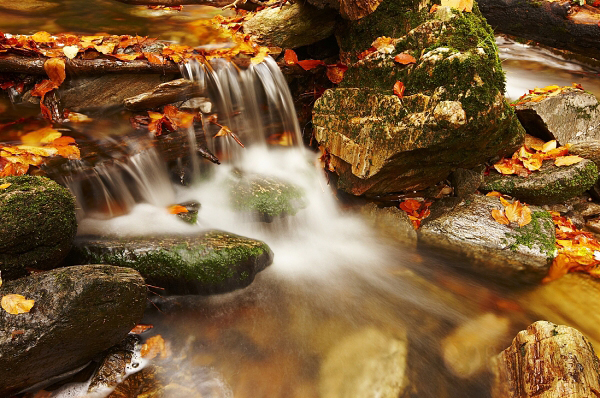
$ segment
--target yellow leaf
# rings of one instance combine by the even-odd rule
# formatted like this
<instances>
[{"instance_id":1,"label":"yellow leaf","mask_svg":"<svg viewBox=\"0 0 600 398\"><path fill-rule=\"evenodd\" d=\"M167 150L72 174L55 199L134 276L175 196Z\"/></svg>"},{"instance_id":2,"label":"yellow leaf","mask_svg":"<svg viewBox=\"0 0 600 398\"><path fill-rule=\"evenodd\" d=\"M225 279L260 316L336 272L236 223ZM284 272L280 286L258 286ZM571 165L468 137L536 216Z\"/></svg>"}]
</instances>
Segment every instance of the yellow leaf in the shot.
<instances>
[{"instance_id":1,"label":"yellow leaf","mask_svg":"<svg viewBox=\"0 0 600 398\"><path fill-rule=\"evenodd\" d=\"M58 85L62 84L66 77L65 64L65 60L61 58L50 58L44 62L44 69L50 80Z\"/></svg>"},{"instance_id":2,"label":"yellow leaf","mask_svg":"<svg viewBox=\"0 0 600 398\"><path fill-rule=\"evenodd\" d=\"M21 140L24 145L35 146L46 143L51 143L56 139L61 137L61 133L51 127L44 127L44 128L29 132L21 137Z\"/></svg>"},{"instance_id":3,"label":"yellow leaf","mask_svg":"<svg viewBox=\"0 0 600 398\"><path fill-rule=\"evenodd\" d=\"M442 0L441 2L441 6L449 7L454 8L460 11L472 12L473 2L473 0Z\"/></svg>"},{"instance_id":4,"label":"yellow leaf","mask_svg":"<svg viewBox=\"0 0 600 398\"><path fill-rule=\"evenodd\" d=\"M516 201L511 204L505 207L505 211L507 219L512 222L514 222L518 220L519 210L519 205L520 205L519 201Z\"/></svg>"},{"instance_id":5,"label":"yellow leaf","mask_svg":"<svg viewBox=\"0 0 600 398\"><path fill-rule=\"evenodd\" d=\"M258 64L262 62L268 54L269 53L269 49L266 47L260 47L259 51L256 55L255 57L251 58L251 63L254 64Z\"/></svg>"},{"instance_id":6,"label":"yellow leaf","mask_svg":"<svg viewBox=\"0 0 600 398\"><path fill-rule=\"evenodd\" d=\"M386 54L388 54L392 53L395 49L395 47L397 40L389 37L383 36L378 38L372 43L372 47L376 48L378 52Z\"/></svg>"},{"instance_id":7,"label":"yellow leaf","mask_svg":"<svg viewBox=\"0 0 600 398\"><path fill-rule=\"evenodd\" d=\"M532 221L531 211L529 207L528 206L524 206L520 208L520 210L517 221L520 228L528 224Z\"/></svg>"},{"instance_id":8,"label":"yellow leaf","mask_svg":"<svg viewBox=\"0 0 600 398\"><path fill-rule=\"evenodd\" d=\"M4 296L3 295L0 305L4 310L10 314L16 315L17 314L28 313L34 305L34 300L27 300L24 296L17 294L9 294Z\"/></svg>"},{"instance_id":9,"label":"yellow leaf","mask_svg":"<svg viewBox=\"0 0 600 398\"><path fill-rule=\"evenodd\" d=\"M17 148L22 150L28 153L35 155L47 157L55 155L58 151L56 148L52 147L42 147L23 145L18 145Z\"/></svg>"},{"instance_id":10,"label":"yellow leaf","mask_svg":"<svg viewBox=\"0 0 600 398\"><path fill-rule=\"evenodd\" d=\"M50 33L43 31L39 31L41 32L37 32L31 36L34 41L40 43L53 41L52 40Z\"/></svg>"},{"instance_id":11,"label":"yellow leaf","mask_svg":"<svg viewBox=\"0 0 600 398\"><path fill-rule=\"evenodd\" d=\"M0 185L0 189L2 189L2 190L7 188L13 184L10 183L5 183Z\"/></svg>"},{"instance_id":12,"label":"yellow leaf","mask_svg":"<svg viewBox=\"0 0 600 398\"><path fill-rule=\"evenodd\" d=\"M542 152L546 153L552 150L557 148L557 142L556 140L552 140L543 144L542 148Z\"/></svg>"},{"instance_id":13,"label":"yellow leaf","mask_svg":"<svg viewBox=\"0 0 600 398\"><path fill-rule=\"evenodd\" d=\"M93 119L84 114L75 112L69 112L68 116L68 120L73 123L80 123L89 122L93 121Z\"/></svg>"},{"instance_id":14,"label":"yellow leaf","mask_svg":"<svg viewBox=\"0 0 600 398\"><path fill-rule=\"evenodd\" d=\"M213 137L215 137L226 136L231 133L231 130L226 126L222 126L218 133Z\"/></svg>"},{"instance_id":15,"label":"yellow leaf","mask_svg":"<svg viewBox=\"0 0 600 398\"><path fill-rule=\"evenodd\" d=\"M501 224L506 225L510 224L509 223L509 221L502 210L497 209L493 209L491 214L495 221L496 221Z\"/></svg>"},{"instance_id":16,"label":"yellow leaf","mask_svg":"<svg viewBox=\"0 0 600 398\"><path fill-rule=\"evenodd\" d=\"M510 204L507 200L502 197L499 197L499 199L503 206L506 207L510 205Z\"/></svg>"},{"instance_id":17,"label":"yellow leaf","mask_svg":"<svg viewBox=\"0 0 600 398\"><path fill-rule=\"evenodd\" d=\"M554 164L557 166L567 166L575 164L580 162L584 159L579 156L575 155L571 155L569 156L563 156L556 158Z\"/></svg>"},{"instance_id":18,"label":"yellow leaf","mask_svg":"<svg viewBox=\"0 0 600 398\"><path fill-rule=\"evenodd\" d=\"M72 46L67 46L63 47L63 52L68 59L72 59L76 57L79 51L79 47L75 45L70 45Z\"/></svg>"},{"instance_id":19,"label":"yellow leaf","mask_svg":"<svg viewBox=\"0 0 600 398\"><path fill-rule=\"evenodd\" d=\"M543 163L541 159L536 157L530 157L532 158L524 159L522 160L523 164L527 169L531 171L535 171L540 169Z\"/></svg>"}]
</instances>

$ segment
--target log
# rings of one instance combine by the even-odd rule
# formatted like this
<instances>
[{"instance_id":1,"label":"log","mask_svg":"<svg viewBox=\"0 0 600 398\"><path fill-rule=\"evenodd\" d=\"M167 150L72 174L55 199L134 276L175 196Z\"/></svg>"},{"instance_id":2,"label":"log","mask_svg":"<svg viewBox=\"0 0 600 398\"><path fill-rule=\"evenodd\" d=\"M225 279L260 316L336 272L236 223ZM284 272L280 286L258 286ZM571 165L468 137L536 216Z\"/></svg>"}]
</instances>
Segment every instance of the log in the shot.
<instances>
[{"instance_id":1,"label":"log","mask_svg":"<svg viewBox=\"0 0 600 398\"><path fill-rule=\"evenodd\" d=\"M547 321L538 321L517 334L510 347L497 356L493 370L495 378L492 393L493 398L580 398L600 397L600 362L588 340L577 330L567 326L557 325Z\"/></svg>"},{"instance_id":2,"label":"log","mask_svg":"<svg viewBox=\"0 0 600 398\"><path fill-rule=\"evenodd\" d=\"M600 29L597 25L600 21L600 9L586 5L577 7L567 0L554 1L548 0L478 0L478 4L481 11L489 23L496 31L536 41L549 46L568 50L580 53L590 57L600 59Z\"/></svg>"},{"instance_id":3,"label":"log","mask_svg":"<svg viewBox=\"0 0 600 398\"><path fill-rule=\"evenodd\" d=\"M186 79L181 78L172 81L160 84L151 90L129 98L124 99L124 105L126 109L133 110L141 110L157 108L161 106L179 101L185 101L191 98L197 97L202 95L199 86Z\"/></svg>"}]
</instances>

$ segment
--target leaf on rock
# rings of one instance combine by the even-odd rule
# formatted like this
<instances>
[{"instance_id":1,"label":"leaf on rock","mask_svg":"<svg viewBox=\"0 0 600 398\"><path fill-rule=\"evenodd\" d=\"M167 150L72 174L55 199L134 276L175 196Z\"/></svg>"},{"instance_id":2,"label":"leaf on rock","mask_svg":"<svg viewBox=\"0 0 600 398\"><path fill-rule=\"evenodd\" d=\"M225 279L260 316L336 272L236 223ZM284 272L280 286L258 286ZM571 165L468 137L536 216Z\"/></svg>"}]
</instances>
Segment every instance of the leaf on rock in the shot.
<instances>
[{"instance_id":1,"label":"leaf on rock","mask_svg":"<svg viewBox=\"0 0 600 398\"><path fill-rule=\"evenodd\" d=\"M473 2L473 0L442 0L441 2L441 6L444 6L454 8L460 11L472 12Z\"/></svg>"},{"instance_id":2,"label":"leaf on rock","mask_svg":"<svg viewBox=\"0 0 600 398\"><path fill-rule=\"evenodd\" d=\"M189 212L187 208L185 206L179 205L173 205L168 207L168 210L170 214L176 214L187 213Z\"/></svg>"},{"instance_id":3,"label":"leaf on rock","mask_svg":"<svg viewBox=\"0 0 600 398\"><path fill-rule=\"evenodd\" d=\"M328 78L331 82L335 84L339 84L343 79L345 73L348 69L349 68L345 65L340 63L332 65L327 65L327 70L326 74Z\"/></svg>"},{"instance_id":4,"label":"leaf on rock","mask_svg":"<svg viewBox=\"0 0 600 398\"><path fill-rule=\"evenodd\" d=\"M5 183L0 185L0 189L3 190L7 188L13 184L10 183ZM0 280L0 287L1 285L1 278Z\"/></svg>"},{"instance_id":5,"label":"leaf on rock","mask_svg":"<svg viewBox=\"0 0 600 398\"><path fill-rule=\"evenodd\" d=\"M520 214L518 216L518 220L517 220L519 227L522 227L528 224L532 221L531 211L529 207L527 206L522 206L520 210Z\"/></svg>"},{"instance_id":6,"label":"leaf on rock","mask_svg":"<svg viewBox=\"0 0 600 398\"><path fill-rule=\"evenodd\" d=\"M557 148L557 142L556 140L552 140L547 142L542 145L542 152L546 153Z\"/></svg>"},{"instance_id":7,"label":"leaf on rock","mask_svg":"<svg viewBox=\"0 0 600 398\"><path fill-rule=\"evenodd\" d=\"M567 166L575 164L580 162L585 159L581 157L576 155L572 155L568 156L564 156L558 157L555 160L554 164L557 166Z\"/></svg>"},{"instance_id":8,"label":"leaf on rock","mask_svg":"<svg viewBox=\"0 0 600 398\"><path fill-rule=\"evenodd\" d=\"M3 295L0 305L4 310L10 314L15 315L24 313L28 313L34 305L35 301L26 299L24 296L17 294L9 294L4 296Z\"/></svg>"},{"instance_id":9,"label":"leaf on rock","mask_svg":"<svg viewBox=\"0 0 600 398\"><path fill-rule=\"evenodd\" d=\"M284 57L284 61L286 65L290 66L294 65L298 63L298 59L297 55L294 51L290 49L286 49L285 52Z\"/></svg>"},{"instance_id":10,"label":"leaf on rock","mask_svg":"<svg viewBox=\"0 0 600 398\"><path fill-rule=\"evenodd\" d=\"M372 43L372 47L373 47L380 53L387 54L391 54L395 49L396 44L399 40L389 37L383 36L378 38Z\"/></svg>"},{"instance_id":11,"label":"leaf on rock","mask_svg":"<svg viewBox=\"0 0 600 398\"><path fill-rule=\"evenodd\" d=\"M32 40L33 40L38 43L42 43L51 42L52 40L50 33L44 31L40 31L38 32L37 32L31 36Z\"/></svg>"},{"instance_id":12,"label":"leaf on rock","mask_svg":"<svg viewBox=\"0 0 600 398\"><path fill-rule=\"evenodd\" d=\"M491 191L486 194L486 196L491 197L502 197L502 194L500 192L496 191Z\"/></svg>"},{"instance_id":13,"label":"leaf on rock","mask_svg":"<svg viewBox=\"0 0 600 398\"><path fill-rule=\"evenodd\" d=\"M510 223L503 210L495 209L493 209L491 213L492 216L497 223L504 225L509 225Z\"/></svg>"},{"instance_id":14,"label":"leaf on rock","mask_svg":"<svg viewBox=\"0 0 600 398\"><path fill-rule=\"evenodd\" d=\"M161 359L165 359L168 355L167 353L165 341L160 334L152 337L148 338L141 348L140 353L143 358L150 360L157 356Z\"/></svg>"},{"instance_id":15,"label":"leaf on rock","mask_svg":"<svg viewBox=\"0 0 600 398\"><path fill-rule=\"evenodd\" d=\"M139 334L144 333L144 332L153 328L153 325L149 324L137 324L130 332L130 333L135 334Z\"/></svg>"},{"instance_id":16,"label":"leaf on rock","mask_svg":"<svg viewBox=\"0 0 600 398\"><path fill-rule=\"evenodd\" d=\"M70 45L72 46L67 46L63 47L63 52L65 56L69 59L74 59L77 55L79 52L79 47L75 45Z\"/></svg>"},{"instance_id":17,"label":"leaf on rock","mask_svg":"<svg viewBox=\"0 0 600 398\"><path fill-rule=\"evenodd\" d=\"M417 210L421 207L421 202L418 201L413 199L408 199L399 204L400 209L404 210L406 212L411 212Z\"/></svg>"},{"instance_id":18,"label":"leaf on rock","mask_svg":"<svg viewBox=\"0 0 600 398\"><path fill-rule=\"evenodd\" d=\"M394 85L393 89L393 93L401 99L402 98L405 90L405 86L404 85L401 81L397 81Z\"/></svg>"},{"instance_id":19,"label":"leaf on rock","mask_svg":"<svg viewBox=\"0 0 600 398\"><path fill-rule=\"evenodd\" d=\"M520 203L519 201L515 201L507 206L505 206L505 213L507 218L510 222L514 222L517 221L519 214L519 207Z\"/></svg>"},{"instance_id":20,"label":"leaf on rock","mask_svg":"<svg viewBox=\"0 0 600 398\"><path fill-rule=\"evenodd\" d=\"M34 146L38 146L41 144L45 144L50 143L61 137L62 135L61 133L50 126L48 126L37 130L29 132L25 134L21 137L21 140L24 145Z\"/></svg>"},{"instance_id":21,"label":"leaf on rock","mask_svg":"<svg viewBox=\"0 0 600 398\"><path fill-rule=\"evenodd\" d=\"M406 53L402 53L395 56L394 61L400 64L405 65L412 64L416 63L416 59L411 55Z\"/></svg>"},{"instance_id":22,"label":"leaf on rock","mask_svg":"<svg viewBox=\"0 0 600 398\"><path fill-rule=\"evenodd\" d=\"M298 65L304 69L306 71L310 70L314 68L325 64L323 61L319 60L304 60L298 62Z\"/></svg>"},{"instance_id":23,"label":"leaf on rock","mask_svg":"<svg viewBox=\"0 0 600 398\"><path fill-rule=\"evenodd\" d=\"M258 53L252 58L251 59L251 63L254 64L258 64L264 61L265 57L269 54L269 49L266 47L260 47Z\"/></svg>"},{"instance_id":24,"label":"leaf on rock","mask_svg":"<svg viewBox=\"0 0 600 398\"><path fill-rule=\"evenodd\" d=\"M51 58L46 60L44 64L44 69L49 78L58 86L64 81L66 76L65 67L65 63L64 59L60 58Z\"/></svg>"}]
</instances>

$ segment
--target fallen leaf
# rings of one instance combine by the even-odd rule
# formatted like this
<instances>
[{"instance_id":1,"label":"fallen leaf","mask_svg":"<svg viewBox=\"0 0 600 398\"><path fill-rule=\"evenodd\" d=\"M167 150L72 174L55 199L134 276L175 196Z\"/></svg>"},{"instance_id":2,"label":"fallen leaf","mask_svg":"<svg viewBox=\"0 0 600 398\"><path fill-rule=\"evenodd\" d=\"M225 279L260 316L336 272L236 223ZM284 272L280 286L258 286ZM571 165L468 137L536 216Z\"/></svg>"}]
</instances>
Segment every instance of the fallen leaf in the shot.
<instances>
[{"instance_id":1,"label":"fallen leaf","mask_svg":"<svg viewBox=\"0 0 600 398\"><path fill-rule=\"evenodd\" d=\"M327 70L326 74L328 78L331 82L335 84L339 84L343 79L345 73L348 69L349 68L345 65L340 63L332 65L327 65Z\"/></svg>"},{"instance_id":2,"label":"fallen leaf","mask_svg":"<svg viewBox=\"0 0 600 398\"><path fill-rule=\"evenodd\" d=\"M397 81L394 85L393 89L393 93L401 99L403 96L405 89L405 87L403 83L399 81Z\"/></svg>"},{"instance_id":3,"label":"fallen leaf","mask_svg":"<svg viewBox=\"0 0 600 398\"><path fill-rule=\"evenodd\" d=\"M44 62L44 69L49 78L58 86L64 81L66 76L65 67L65 63L64 59L60 58L50 58Z\"/></svg>"},{"instance_id":4,"label":"fallen leaf","mask_svg":"<svg viewBox=\"0 0 600 398\"><path fill-rule=\"evenodd\" d=\"M407 199L399 204L399 208L405 211L410 213L410 212L418 210L421 206L421 202L413 199Z\"/></svg>"},{"instance_id":5,"label":"fallen leaf","mask_svg":"<svg viewBox=\"0 0 600 398\"><path fill-rule=\"evenodd\" d=\"M68 59L74 59L77 55L79 51L79 47L75 45L71 45L73 46L67 46L63 47L63 52Z\"/></svg>"},{"instance_id":6,"label":"fallen leaf","mask_svg":"<svg viewBox=\"0 0 600 398\"><path fill-rule=\"evenodd\" d=\"M137 324L130 332L130 333L135 334L139 334L144 333L144 332L153 328L153 325L149 324Z\"/></svg>"},{"instance_id":7,"label":"fallen leaf","mask_svg":"<svg viewBox=\"0 0 600 398\"><path fill-rule=\"evenodd\" d=\"M543 144L542 148L542 152L546 153L557 148L557 142L556 140L552 140Z\"/></svg>"},{"instance_id":8,"label":"fallen leaf","mask_svg":"<svg viewBox=\"0 0 600 398\"><path fill-rule=\"evenodd\" d=\"M585 159L581 157L576 155L572 155L568 156L564 156L558 157L555 160L554 164L557 166L567 166L575 164L580 162Z\"/></svg>"},{"instance_id":9,"label":"fallen leaf","mask_svg":"<svg viewBox=\"0 0 600 398\"><path fill-rule=\"evenodd\" d=\"M254 64L258 64L262 62L269 53L269 49L266 47L260 47L259 52L252 58L251 59L251 63Z\"/></svg>"},{"instance_id":10,"label":"fallen leaf","mask_svg":"<svg viewBox=\"0 0 600 398\"><path fill-rule=\"evenodd\" d=\"M395 56L394 61L398 63L403 65L412 64L416 63L416 59L411 55L406 53L402 53Z\"/></svg>"},{"instance_id":11,"label":"fallen leaf","mask_svg":"<svg viewBox=\"0 0 600 398\"><path fill-rule=\"evenodd\" d=\"M51 37L50 33L44 31L40 31L38 32L37 32L31 36L32 40L39 43L43 43L52 41L52 37Z\"/></svg>"},{"instance_id":12,"label":"fallen leaf","mask_svg":"<svg viewBox=\"0 0 600 398\"><path fill-rule=\"evenodd\" d=\"M506 216L505 215L504 211L497 209L493 209L491 213L491 214L495 221L503 225L509 225L510 223Z\"/></svg>"},{"instance_id":13,"label":"fallen leaf","mask_svg":"<svg viewBox=\"0 0 600 398\"><path fill-rule=\"evenodd\" d=\"M397 40L389 37L383 36L382 37L378 37L372 44L372 48L373 47L379 52L385 54L390 54L395 51L395 47Z\"/></svg>"},{"instance_id":14,"label":"fallen leaf","mask_svg":"<svg viewBox=\"0 0 600 398\"><path fill-rule=\"evenodd\" d=\"M505 206L505 213L507 218L510 222L514 222L517 221L519 214L519 207L520 203L519 201L515 201L507 206Z\"/></svg>"},{"instance_id":15,"label":"fallen leaf","mask_svg":"<svg viewBox=\"0 0 600 398\"><path fill-rule=\"evenodd\" d=\"M34 305L35 301L26 299L24 296L17 294L9 294L4 296L3 295L0 305L4 310L10 314L15 315L24 313L28 313Z\"/></svg>"},{"instance_id":16,"label":"fallen leaf","mask_svg":"<svg viewBox=\"0 0 600 398\"><path fill-rule=\"evenodd\" d=\"M307 71L321 65L325 65L324 61L318 60L304 60L298 62L298 65Z\"/></svg>"},{"instance_id":17,"label":"fallen leaf","mask_svg":"<svg viewBox=\"0 0 600 398\"><path fill-rule=\"evenodd\" d=\"M3 190L7 188L13 184L10 183L5 183L0 185L0 189Z\"/></svg>"},{"instance_id":18,"label":"fallen leaf","mask_svg":"<svg viewBox=\"0 0 600 398\"><path fill-rule=\"evenodd\" d=\"M30 146L38 146L42 144L50 143L61 137L63 134L49 126L43 128L26 133L21 138L22 144Z\"/></svg>"},{"instance_id":19,"label":"fallen leaf","mask_svg":"<svg viewBox=\"0 0 600 398\"><path fill-rule=\"evenodd\" d=\"M93 121L93 119L84 114L75 112L69 112L67 119L70 121L68 122L77 123L82 123L89 122Z\"/></svg>"},{"instance_id":20,"label":"fallen leaf","mask_svg":"<svg viewBox=\"0 0 600 398\"><path fill-rule=\"evenodd\" d=\"M155 358L158 354L161 360L167 357L166 344L164 340L161 335L158 335L148 338L141 348L140 353L143 358L150 360Z\"/></svg>"},{"instance_id":21,"label":"fallen leaf","mask_svg":"<svg viewBox=\"0 0 600 398\"><path fill-rule=\"evenodd\" d=\"M173 205L168 207L168 210L170 214L176 214L187 213L189 212L187 208L185 206L177 205Z\"/></svg>"},{"instance_id":22,"label":"fallen leaf","mask_svg":"<svg viewBox=\"0 0 600 398\"><path fill-rule=\"evenodd\" d=\"M286 49L285 52L284 56L284 60L285 64L290 66L294 65L298 63L298 59L297 55L294 51L290 49Z\"/></svg>"},{"instance_id":23,"label":"fallen leaf","mask_svg":"<svg viewBox=\"0 0 600 398\"><path fill-rule=\"evenodd\" d=\"M519 213L517 221L520 228L528 224L532 221L531 211L529 207L527 206L522 206Z\"/></svg>"},{"instance_id":24,"label":"fallen leaf","mask_svg":"<svg viewBox=\"0 0 600 398\"><path fill-rule=\"evenodd\" d=\"M441 6L444 7L444 6L454 8L460 11L472 12L473 2L473 0L442 0L441 2Z\"/></svg>"},{"instance_id":25,"label":"fallen leaf","mask_svg":"<svg viewBox=\"0 0 600 398\"><path fill-rule=\"evenodd\" d=\"M500 192L496 191L491 191L486 194L486 196L491 197L502 197L502 194Z\"/></svg>"}]
</instances>

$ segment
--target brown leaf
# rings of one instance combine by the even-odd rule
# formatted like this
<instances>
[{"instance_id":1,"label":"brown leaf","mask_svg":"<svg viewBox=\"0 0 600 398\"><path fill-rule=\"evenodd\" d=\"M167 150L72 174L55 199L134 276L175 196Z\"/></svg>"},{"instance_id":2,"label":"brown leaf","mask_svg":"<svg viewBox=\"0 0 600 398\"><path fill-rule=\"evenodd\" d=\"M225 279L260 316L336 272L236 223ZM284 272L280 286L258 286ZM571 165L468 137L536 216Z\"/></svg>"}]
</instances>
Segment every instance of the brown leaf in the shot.
<instances>
[{"instance_id":1,"label":"brown leaf","mask_svg":"<svg viewBox=\"0 0 600 398\"><path fill-rule=\"evenodd\" d=\"M327 70L326 74L328 78L331 82L335 84L339 84L343 79L345 73L348 69L349 68L345 65L340 63L332 65L327 65Z\"/></svg>"},{"instance_id":2,"label":"brown leaf","mask_svg":"<svg viewBox=\"0 0 600 398\"><path fill-rule=\"evenodd\" d=\"M491 214L495 221L503 225L507 225L510 223L506 216L505 217L504 211L497 209L493 209L491 213Z\"/></svg>"},{"instance_id":3,"label":"brown leaf","mask_svg":"<svg viewBox=\"0 0 600 398\"><path fill-rule=\"evenodd\" d=\"M402 53L395 56L394 61L398 63L403 65L412 64L416 63L416 59L411 55L406 53Z\"/></svg>"},{"instance_id":4,"label":"brown leaf","mask_svg":"<svg viewBox=\"0 0 600 398\"><path fill-rule=\"evenodd\" d=\"M405 87L403 83L399 81L397 81L394 85L393 89L393 93L399 98L403 98L404 90L405 92Z\"/></svg>"},{"instance_id":5,"label":"brown leaf","mask_svg":"<svg viewBox=\"0 0 600 398\"><path fill-rule=\"evenodd\" d=\"M3 295L0 305L4 310L10 314L15 315L24 313L28 313L34 305L35 301L26 299L24 296L17 294L9 294L4 296Z\"/></svg>"},{"instance_id":6,"label":"brown leaf","mask_svg":"<svg viewBox=\"0 0 600 398\"><path fill-rule=\"evenodd\" d=\"M58 86L64 81L66 76L65 67L65 63L64 59L60 58L51 58L46 60L44 64L44 69L49 78Z\"/></svg>"}]
</instances>

